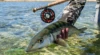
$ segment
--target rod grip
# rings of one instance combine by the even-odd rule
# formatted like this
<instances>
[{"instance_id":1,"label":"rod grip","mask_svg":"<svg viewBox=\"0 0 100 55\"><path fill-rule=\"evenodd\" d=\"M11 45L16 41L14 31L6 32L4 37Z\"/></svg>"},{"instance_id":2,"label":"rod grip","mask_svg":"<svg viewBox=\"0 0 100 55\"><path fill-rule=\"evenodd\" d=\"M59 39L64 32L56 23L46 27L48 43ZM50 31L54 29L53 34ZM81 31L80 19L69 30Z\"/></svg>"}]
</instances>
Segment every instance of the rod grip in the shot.
<instances>
[{"instance_id":1,"label":"rod grip","mask_svg":"<svg viewBox=\"0 0 100 55\"><path fill-rule=\"evenodd\" d=\"M33 12L35 12L42 9L49 7L50 6L44 6L39 8L35 8L34 7Z\"/></svg>"}]
</instances>

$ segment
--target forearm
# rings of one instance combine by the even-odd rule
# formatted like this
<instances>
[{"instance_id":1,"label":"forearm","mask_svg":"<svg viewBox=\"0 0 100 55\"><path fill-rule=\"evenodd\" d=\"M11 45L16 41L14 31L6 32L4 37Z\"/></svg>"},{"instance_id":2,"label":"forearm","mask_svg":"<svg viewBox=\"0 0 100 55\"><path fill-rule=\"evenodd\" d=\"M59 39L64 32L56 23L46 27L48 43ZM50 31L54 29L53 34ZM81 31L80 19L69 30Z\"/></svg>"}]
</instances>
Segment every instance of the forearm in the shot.
<instances>
[{"instance_id":1,"label":"forearm","mask_svg":"<svg viewBox=\"0 0 100 55\"><path fill-rule=\"evenodd\" d=\"M57 0L49 4L48 5L48 6L52 6L62 3L66 1L70 1L68 0Z\"/></svg>"}]
</instances>

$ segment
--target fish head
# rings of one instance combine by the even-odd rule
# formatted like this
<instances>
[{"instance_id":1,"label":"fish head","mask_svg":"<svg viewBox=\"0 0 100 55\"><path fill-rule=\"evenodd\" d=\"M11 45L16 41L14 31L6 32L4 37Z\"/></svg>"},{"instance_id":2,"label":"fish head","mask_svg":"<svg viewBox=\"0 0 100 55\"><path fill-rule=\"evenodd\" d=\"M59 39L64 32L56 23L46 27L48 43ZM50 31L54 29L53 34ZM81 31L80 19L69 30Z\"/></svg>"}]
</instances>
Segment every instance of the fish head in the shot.
<instances>
[{"instance_id":1,"label":"fish head","mask_svg":"<svg viewBox=\"0 0 100 55\"><path fill-rule=\"evenodd\" d=\"M26 52L29 52L38 50L49 45L53 43L54 39L52 35L53 34L47 34L47 30L44 30L44 32L41 32L34 36L31 40L27 48L26 47Z\"/></svg>"}]
</instances>

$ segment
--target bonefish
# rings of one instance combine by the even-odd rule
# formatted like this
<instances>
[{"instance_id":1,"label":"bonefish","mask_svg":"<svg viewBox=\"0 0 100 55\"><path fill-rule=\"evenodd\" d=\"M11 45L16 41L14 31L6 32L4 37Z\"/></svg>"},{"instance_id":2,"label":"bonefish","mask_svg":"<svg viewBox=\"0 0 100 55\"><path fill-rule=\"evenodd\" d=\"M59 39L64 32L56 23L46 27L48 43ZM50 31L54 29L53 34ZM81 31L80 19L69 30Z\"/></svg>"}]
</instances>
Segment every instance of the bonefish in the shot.
<instances>
[{"instance_id":1,"label":"bonefish","mask_svg":"<svg viewBox=\"0 0 100 55\"><path fill-rule=\"evenodd\" d=\"M62 46L67 46L66 41L65 43L65 39L67 39L67 37L73 34L78 34L84 32L85 28L86 29L85 27L84 30L78 29L76 27L65 22L60 21L56 21L58 22L53 23L47 27L46 27L33 37L30 42L27 48L26 47L26 52L34 51L38 49L42 48L49 45L53 43L58 44ZM63 38L63 35L62 37L59 35L57 34L61 33L61 30L64 29L69 32L67 33L68 32L64 32L66 33L66 37ZM63 34L63 33L62 32L62 34ZM58 35L58 36L57 37L57 35Z\"/></svg>"}]
</instances>

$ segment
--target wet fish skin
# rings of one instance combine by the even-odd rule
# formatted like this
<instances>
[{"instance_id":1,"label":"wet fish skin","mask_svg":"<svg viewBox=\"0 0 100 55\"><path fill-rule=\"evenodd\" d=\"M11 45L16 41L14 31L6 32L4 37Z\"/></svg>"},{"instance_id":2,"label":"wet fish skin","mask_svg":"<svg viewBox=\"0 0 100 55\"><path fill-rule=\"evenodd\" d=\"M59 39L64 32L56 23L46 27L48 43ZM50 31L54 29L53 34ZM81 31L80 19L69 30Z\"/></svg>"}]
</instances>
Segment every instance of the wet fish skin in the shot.
<instances>
[{"instance_id":1,"label":"wet fish skin","mask_svg":"<svg viewBox=\"0 0 100 55\"><path fill-rule=\"evenodd\" d=\"M56 21L58 22L53 23L50 25L46 27L33 37L30 42L27 48L26 47L26 52L35 51L37 49L39 49L49 45L53 43L57 44L64 46L66 46L65 40L61 38L57 38L57 36L63 28L68 28L69 29L68 32L68 36L72 35L73 34L78 34L84 31L80 29L77 29L76 27L65 22L60 21ZM56 42L57 43L55 43L55 42Z\"/></svg>"}]
</instances>

